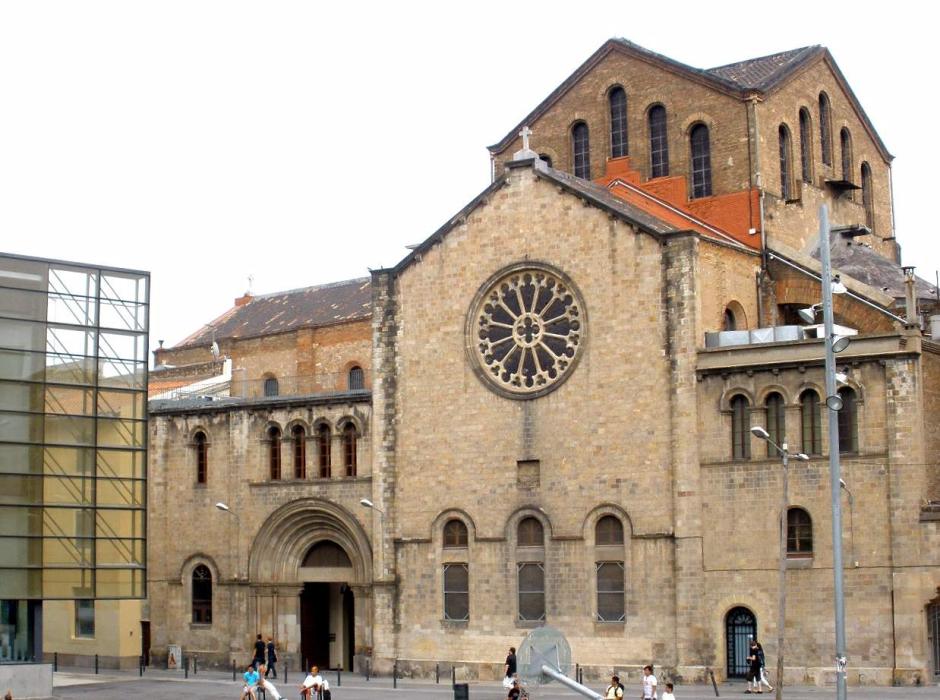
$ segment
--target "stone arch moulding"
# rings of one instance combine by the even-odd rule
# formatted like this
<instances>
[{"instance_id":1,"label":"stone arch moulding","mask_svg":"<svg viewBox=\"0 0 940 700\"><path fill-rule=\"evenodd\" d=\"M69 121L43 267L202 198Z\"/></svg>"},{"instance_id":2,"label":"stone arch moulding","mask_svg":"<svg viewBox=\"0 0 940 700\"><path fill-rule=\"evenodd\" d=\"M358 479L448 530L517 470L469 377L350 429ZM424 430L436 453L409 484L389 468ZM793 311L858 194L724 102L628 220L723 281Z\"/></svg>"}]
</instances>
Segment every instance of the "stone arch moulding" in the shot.
<instances>
[{"instance_id":1,"label":"stone arch moulding","mask_svg":"<svg viewBox=\"0 0 940 700\"><path fill-rule=\"evenodd\" d=\"M317 542L328 540L334 542L345 550L353 565L354 579L350 584L369 584L372 579L372 549L368 536L359 521L344 507L321 498L302 498L283 505L269 516L254 539L249 555L249 575L252 583L291 583L299 580L299 569L307 552Z\"/></svg>"},{"instance_id":2,"label":"stone arch moulding","mask_svg":"<svg viewBox=\"0 0 940 700\"><path fill-rule=\"evenodd\" d=\"M506 521L504 536L507 542L511 542L515 541L516 535L516 530L520 522L527 517L532 517L539 521L542 525L544 530L546 539L551 540L554 535L552 524L548 515L537 506L531 505L523 505L512 512L508 517Z\"/></svg>"},{"instance_id":3,"label":"stone arch moulding","mask_svg":"<svg viewBox=\"0 0 940 700\"><path fill-rule=\"evenodd\" d=\"M347 425L352 425L358 437L363 437L365 434L365 424L357 415L351 414L345 414L336 421L336 432L341 433L344 431Z\"/></svg>"},{"instance_id":4,"label":"stone arch moulding","mask_svg":"<svg viewBox=\"0 0 940 700\"><path fill-rule=\"evenodd\" d=\"M190 579L195 568L201 564L207 565L213 578L213 584L221 581L220 568L212 557L201 552L196 552L185 558L180 567L178 574L179 581L181 585L186 586Z\"/></svg>"},{"instance_id":5,"label":"stone arch moulding","mask_svg":"<svg viewBox=\"0 0 940 700\"><path fill-rule=\"evenodd\" d=\"M747 330L749 326L746 312L743 306L739 301L732 299L725 306L721 321L723 325L724 314L730 312L734 318L736 330Z\"/></svg>"},{"instance_id":6,"label":"stone arch moulding","mask_svg":"<svg viewBox=\"0 0 940 700\"><path fill-rule=\"evenodd\" d=\"M430 540L438 546L442 543L444 525L449 521L455 519L462 521L468 529L468 544L474 541L477 536L476 526L474 520L466 511L456 508L449 508L441 511L431 522L430 535Z\"/></svg>"},{"instance_id":7,"label":"stone arch moulding","mask_svg":"<svg viewBox=\"0 0 940 700\"><path fill-rule=\"evenodd\" d=\"M603 517L607 515L612 515L621 520L624 526L624 536L625 542L632 538L634 531L632 521L627 511L617 504L611 503L602 503L588 512L582 524L582 537L585 542L594 542L594 529L598 521Z\"/></svg>"},{"instance_id":8,"label":"stone arch moulding","mask_svg":"<svg viewBox=\"0 0 940 700\"><path fill-rule=\"evenodd\" d=\"M724 390L719 401L720 412L731 413L731 399L738 395L743 395L748 402L749 409L753 410L759 405L757 405L752 391L740 385L735 385Z\"/></svg>"},{"instance_id":9,"label":"stone arch moulding","mask_svg":"<svg viewBox=\"0 0 940 700\"><path fill-rule=\"evenodd\" d=\"M761 409L766 408L766 401L770 395L776 393L781 395L784 401L784 406L787 407L791 405L791 394L785 387L780 384L769 384L761 387L756 396L757 401L751 409Z\"/></svg>"}]
</instances>

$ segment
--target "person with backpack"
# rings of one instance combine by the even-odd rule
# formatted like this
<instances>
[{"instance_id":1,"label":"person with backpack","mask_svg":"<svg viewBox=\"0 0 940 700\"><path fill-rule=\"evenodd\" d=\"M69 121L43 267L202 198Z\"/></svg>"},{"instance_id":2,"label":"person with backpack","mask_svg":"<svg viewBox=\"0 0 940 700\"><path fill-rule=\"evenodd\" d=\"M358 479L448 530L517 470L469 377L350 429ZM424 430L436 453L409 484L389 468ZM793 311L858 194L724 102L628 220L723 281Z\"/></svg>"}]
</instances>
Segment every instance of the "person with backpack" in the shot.
<instances>
[{"instance_id":1,"label":"person with backpack","mask_svg":"<svg viewBox=\"0 0 940 700\"><path fill-rule=\"evenodd\" d=\"M616 675L612 675L611 682L605 693L605 700L622 700L624 693L624 688L620 681L619 677Z\"/></svg>"}]
</instances>

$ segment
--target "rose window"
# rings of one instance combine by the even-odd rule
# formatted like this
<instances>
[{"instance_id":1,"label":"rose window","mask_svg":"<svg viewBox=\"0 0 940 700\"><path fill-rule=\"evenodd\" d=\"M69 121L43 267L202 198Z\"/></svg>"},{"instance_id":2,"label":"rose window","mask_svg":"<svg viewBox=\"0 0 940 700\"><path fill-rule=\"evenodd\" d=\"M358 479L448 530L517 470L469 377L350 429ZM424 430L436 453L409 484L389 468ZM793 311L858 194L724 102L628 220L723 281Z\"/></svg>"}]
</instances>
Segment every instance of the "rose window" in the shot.
<instances>
[{"instance_id":1,"label":"rose window","mask_svg":"<svg viewBox=\"0 0 940 700\"><path fill-rule=\"evenodd\" d=\"M584 310L580 295L560 273L540 266L525 265L519 269L501 274L482 289L473 308L468 329L470 349L481 375L501 393L518 398L530 398L548 392L567 377L579 356L584 338Z\"/></svg>"}]
</instances>

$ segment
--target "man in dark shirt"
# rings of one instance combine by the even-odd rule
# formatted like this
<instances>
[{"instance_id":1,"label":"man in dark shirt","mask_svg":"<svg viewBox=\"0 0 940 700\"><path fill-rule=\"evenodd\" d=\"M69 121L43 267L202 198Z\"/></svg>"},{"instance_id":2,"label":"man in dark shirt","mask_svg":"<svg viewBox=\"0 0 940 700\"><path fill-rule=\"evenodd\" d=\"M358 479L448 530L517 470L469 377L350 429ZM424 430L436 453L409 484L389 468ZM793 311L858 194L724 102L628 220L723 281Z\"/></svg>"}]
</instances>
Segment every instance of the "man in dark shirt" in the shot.
<instances>
[{"instance_id":1,"label":"man in dark shirt","mask_svg":"<svg viewBox=\"0 0 940 700\"><path fill-rule=\"evenodd\" d=\"M510 647L508 656L506 657L505 666L505 677L511 679L513 678L517 671L516 652L515 647Z\"/></svg>"},{"instance_id":2,"label":"man in dark shirt","mask_svg":"<svg viewBox=\"0 0 940 700\"><path fill-rule=\"evenodd\" d=\"M257 670L258 666L265 663L265 644L262 637L262 634L258 633L254 648L253 666Z\"/></svg>"}]
</instances>

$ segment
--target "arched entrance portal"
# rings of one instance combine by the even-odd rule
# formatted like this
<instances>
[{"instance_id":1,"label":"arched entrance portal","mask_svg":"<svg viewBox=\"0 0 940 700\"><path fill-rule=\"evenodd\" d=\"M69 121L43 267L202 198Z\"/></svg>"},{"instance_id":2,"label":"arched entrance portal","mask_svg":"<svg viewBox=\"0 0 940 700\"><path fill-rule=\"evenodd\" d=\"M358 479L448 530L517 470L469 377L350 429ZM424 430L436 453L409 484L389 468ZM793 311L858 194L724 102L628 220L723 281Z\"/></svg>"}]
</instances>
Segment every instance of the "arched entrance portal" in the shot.
<instances>
[{"instance_id":1,"label":"arched entrance portal","mask_svg":"<svg viewBox=\"0 0 940 700\"><path fill-rule=\"evenodd\" d=\"M355 599L349 583L355 578L350 558L341 546L331 540L322 540L311 547L302 563L300 577L305 582L300 597L300 619L301 653L305 669L314 663L322 668L335 668L352 669L355 644Z\"/></svg>"},{"instance_id":2,"label":"arched entrance portal","mask_svg":"<svg viewBox=\"0 0 940 700\"><path fill-rule=\"evenodd\" d=\"M290 657L292 666L316 664L321 667L354 670L357 650L371 645L371 603L372 555L367 536L357 519L340 504L317 498L305 498L282 506L269 516L256 537L251 550L249 569L250 580L249 623L246 633L253 640L255 633L274 634L285 661Z\"/></svg>"},{"instance_id":3,"label":"arched entrance portal","mask_svg":"<svg viewBox=\"0 0 940 700\"><path fill-rule=\"evenodd\" d=\"M749 653L751 639L757 639L756 617L750 610L744 607L735 607L729 611L726 617L727 678L743 678L747 675L749 664L747 660Z\"/></svg>"}]
</instances>

